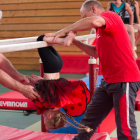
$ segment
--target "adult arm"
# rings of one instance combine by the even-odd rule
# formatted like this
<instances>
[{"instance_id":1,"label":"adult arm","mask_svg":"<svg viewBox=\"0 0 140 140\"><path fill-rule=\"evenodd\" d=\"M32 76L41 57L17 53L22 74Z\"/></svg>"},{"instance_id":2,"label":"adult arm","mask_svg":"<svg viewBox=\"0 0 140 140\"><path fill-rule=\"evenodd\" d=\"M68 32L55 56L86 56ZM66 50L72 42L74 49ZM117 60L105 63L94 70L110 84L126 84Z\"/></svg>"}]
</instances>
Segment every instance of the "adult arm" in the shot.
<instances>
[{"instance_id":1,"label":"adult arm","mask_svg":"<svg viewBox=\"0 0 140 140\"><path fill-rule=\"evenodd\" d=\"M136 4L135 5L136 11L137 23L140 24L139 11L139 4L136 0L135 2Z\"/></svg>"},{"instance_id":2,"label":"adult arm","mask_svg":"<svg viewBox=\"0 0 140 140\"><path fill-rule=\"evenodd\" d=\"M20 83L12 78L6 73L4 71L0 70L0 84L1 84L6 87L12 90L13 90L17 91L21 93L26 97L31 100L35 100L37 97L41 102L40 96L34 91L32 86L26 85L24 85Z\"/></svg>"},{"instance_id":3,"label":"adult arm","mask_svg":"<svg viewBox=\"0 0 140 140\"><path fill-rule=\"evenodd\" d=\"M110 11L111 3L110 1L107 5L107 11Z\"/></svg>"},{"instance_id":4,"label":"adult arm","mask_svg":"<svg viewBox=\"0 0 140 140\"><path fill-rule=\"evenodd\" d=\"M133 13L128 3L125 3L125 9L128 13L130 17L129 20L130 25L134 26L133 25L134 18Z\"/></svg>"},{"instance_id":5,"label":"adult arm","mask_svg":"<svg viewBox=\"0 0 140 140\"><path fill-rule=\"evenodd\" d=\"M98 57L97 50L96 52L95 46L87 44L84 43L75 39L73 41L74 46L75 45L80 49L87 54L96 58Z\"/></svg>"},{"instance_id":6,"label":"adult arm","mask_svg":"<svg viewBox=\"0 0 140 140\"><path fill-rule=\"evenodd\" d=\"M57 38L66 36L70 31L76 32L79 31L83 31L93 28L99 28L105 26L106 24L105 20L101 17L100 16L96 16L92 17L89 17L82 19L67 27L55 33L55 36L53 32L54 38L54 43ZM51 35L49 34L44 34L48 37Z\"/></svg>"},{"instance_id":7,"label":"adult arm","mask_svg":"<svg viewBox=\"0 0 140 140\"><path fill-rule=\"evenodd\" d=\"M0 69L7 73L9 75L14 79L24 84L29 84L31 79L29 76L25 76L19 73L13 66L10 62L4 55L0 53Z\"/></svg>"}]
</instances>

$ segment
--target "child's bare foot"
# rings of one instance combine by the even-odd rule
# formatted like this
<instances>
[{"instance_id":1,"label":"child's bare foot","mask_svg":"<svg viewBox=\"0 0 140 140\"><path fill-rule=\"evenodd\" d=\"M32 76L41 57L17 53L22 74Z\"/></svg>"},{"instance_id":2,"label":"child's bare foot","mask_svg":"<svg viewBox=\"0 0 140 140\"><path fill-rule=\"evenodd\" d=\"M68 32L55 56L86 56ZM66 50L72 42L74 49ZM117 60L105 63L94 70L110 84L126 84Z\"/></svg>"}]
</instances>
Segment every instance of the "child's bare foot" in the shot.
<instances>
[{"instance_id":1,"label":"child's bare foot","mask_svg":"<svg viewBox=\"0 0 140 140\"><path fill-rule=\"evenodd\" d=\"M70 31L68 35L64 40L64 46L68 47L72 42L75 37L77 33L75 31L75 33L72 31Z\"/></svg>"},{"instance_id":2,"label":"child's bare foot","mask_svg":"<svg viewBox=\"0 0 140 140\"><path fill-rule=\"evenodd\" d=\"M48 47L49 45L53 46L55 44L64 44L64 39L66 38L57 38L56 42L53 42L54 37L48 37L44 36L43 41L46 41L48 43Z\"/></svg>"}]
</instances>

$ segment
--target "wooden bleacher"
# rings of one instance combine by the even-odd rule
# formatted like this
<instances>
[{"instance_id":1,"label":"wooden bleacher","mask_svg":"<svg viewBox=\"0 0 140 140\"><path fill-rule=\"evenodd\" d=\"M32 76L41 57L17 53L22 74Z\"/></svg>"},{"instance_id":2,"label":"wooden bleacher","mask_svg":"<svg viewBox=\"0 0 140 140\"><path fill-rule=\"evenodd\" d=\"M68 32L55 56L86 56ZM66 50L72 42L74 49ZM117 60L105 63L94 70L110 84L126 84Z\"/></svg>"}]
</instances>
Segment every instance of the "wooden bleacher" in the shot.
<instances>
[{"instance_id":1,"label":"wooden bleacher","mask_svg":"<svg viewBox=\"0 0 140 140\"><path fill-rule=\"evenodd\" d=\"M0 30L0 39L19 38L24 37L28 37L37 36L45 33L58 31L59 30L81 19L80 15L80 11L79 11L82 4L85 0L1 0L0 3L0 8L3 12L3 17L1 21ZM39 56L36 49L32 49L34 50L28 50L17 52L8 53L4 53L4 54L12 63L16 69L37 70L39 70L39 67L38 62ZM82 51L72 44L70 47L66 47L59 45L60 46L55 46L56 50L61 54L72 55L84 55ZM107 4L109 1L100 0L102 6L106 9ZM91 32L89 31L82 31L84 32L79 32L78 35L83 35L88 34ZM138 54L140 57L140 48L138 45Z\"/></svg>"}]
</instances>

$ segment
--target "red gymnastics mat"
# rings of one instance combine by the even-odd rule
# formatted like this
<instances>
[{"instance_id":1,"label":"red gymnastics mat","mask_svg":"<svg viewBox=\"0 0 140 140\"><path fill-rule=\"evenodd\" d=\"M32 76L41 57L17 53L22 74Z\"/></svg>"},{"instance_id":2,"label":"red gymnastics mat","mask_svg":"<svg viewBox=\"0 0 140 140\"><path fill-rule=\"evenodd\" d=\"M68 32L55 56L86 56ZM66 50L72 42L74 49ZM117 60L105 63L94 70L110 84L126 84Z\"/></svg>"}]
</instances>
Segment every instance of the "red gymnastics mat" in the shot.
<instances>
[{"instance_id":1,"label":"red gymnastics mat","mask_svg":"<svg viewBox=\"0 0 140 140\"><path fill-rule=\"evenodd\" d=\"M61 55L61 56L63 60L63 66L61 72L62 73L72 73L85 74L89 72L89 67L88 62L89 56L87 55ZM139 57L136 61L137 64L140 70L140 59Z\"/></svg>"},{"instance_id":2,"label":"red gymnastics mat","mask_svg":"<svg viewBox=\"0 0 140 140\"><path fill-rule=\"evenodd\" d=\"M72 140L72 138L77 134L70 134L54 133L48 133L40 132L30 131L18 129L9 127L3 126L0 125L0 140ZM95 133L90 140L110 140L108 133L104 132L102 133ZM111 140L116 140L118 139L111 138Z\"/></svg>"},{"instance_id":3,"label":"red gymnastics mat","mask_svg":"<svg viewBox=\"0 0 140 140\"><path fill-rule=\"evenodd\" d=\"M63 60L63 66L61 72L62 73L70 73L81 74L85 74L89 72L89 67L88 62L89 56L87 55L61 55L61 56Z\"/></svg>"},{"instance_id":4,"label":"red gymnastics mat","mask_svg":"<svg viewBox=\"0 0 140 140\"><path fill-rule=\"evenodd\" d=\"M140 111L140 88L138 92L137 91L137 96L135 102L135 110Z\"/></svg>"},{"instance_id":5,"label":"red gymnastics mat","mask_svg":"<svg viewBox=\"0 0 140 140\"><path fill-rule=\"evenodd\" d=\"M36 110L36 107L33 102L32 102L20 93L16 91L11 91L0 95L0 109L12 109L27 110Z\"/></svg>"}]
</instances>

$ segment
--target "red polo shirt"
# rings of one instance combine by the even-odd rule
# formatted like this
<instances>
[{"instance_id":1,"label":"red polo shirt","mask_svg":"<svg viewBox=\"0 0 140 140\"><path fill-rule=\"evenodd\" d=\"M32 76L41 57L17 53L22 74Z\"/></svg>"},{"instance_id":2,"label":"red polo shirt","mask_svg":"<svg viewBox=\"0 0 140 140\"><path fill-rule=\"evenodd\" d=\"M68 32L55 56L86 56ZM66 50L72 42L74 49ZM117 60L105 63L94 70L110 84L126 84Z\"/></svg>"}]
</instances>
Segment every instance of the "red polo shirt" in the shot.
<instances>
[{"instance_id":1,"label":"red polo shirt","mask_svg":"<svg viewBox=\"0 0 140 140\"><path fill-rule=\"evenodd\" d=\"M140 81L140 73L135 60L134 61L132 50L132 46L130 41L129 36L127 32L123 22L119 16L116 13L109 11L106 12L103 12L100 16L104 19L106 23L106 27L104 28L97 28L96 31L96 47L100 61L101 69L104 79L107 83L127 82L133 82Z\"/></svg>"}]
</instances>

